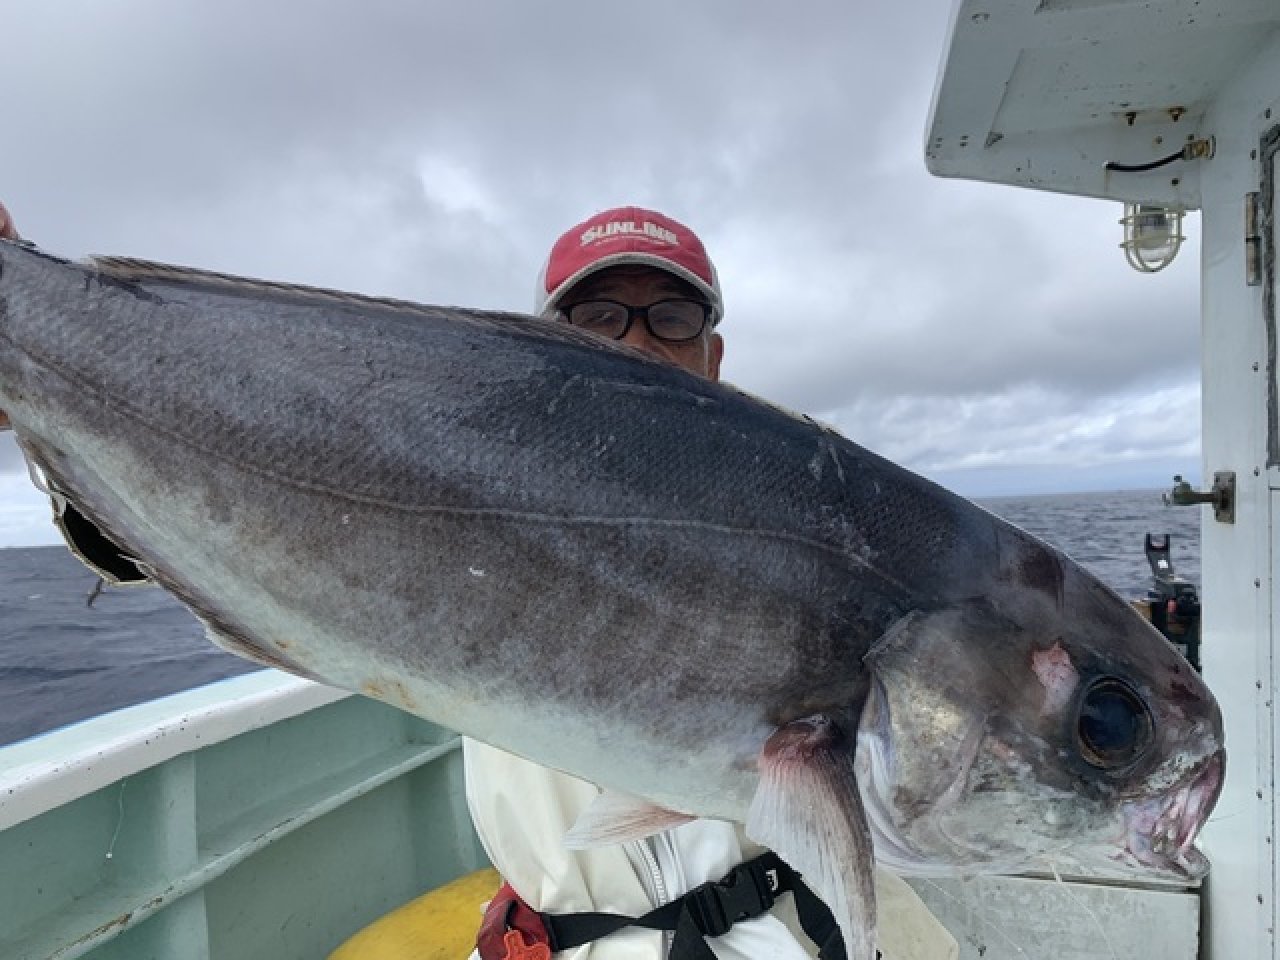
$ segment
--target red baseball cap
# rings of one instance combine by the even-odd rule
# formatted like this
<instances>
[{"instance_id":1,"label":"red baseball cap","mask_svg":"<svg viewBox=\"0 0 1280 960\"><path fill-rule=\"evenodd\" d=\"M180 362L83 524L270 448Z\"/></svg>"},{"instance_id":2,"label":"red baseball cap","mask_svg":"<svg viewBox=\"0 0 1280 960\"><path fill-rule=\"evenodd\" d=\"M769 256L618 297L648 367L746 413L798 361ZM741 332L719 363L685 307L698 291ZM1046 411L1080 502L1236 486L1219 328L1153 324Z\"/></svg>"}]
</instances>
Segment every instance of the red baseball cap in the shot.
<instances>
[{"instance_id":1,"label":"red baseball cap","mask_svg":"<svg viewBox=\"0 0 1280 960\"><path fill-rule=\"evenodd\" d=\"M603 211L566 231L554 244L539 279L534 312L543 315L556 309L563 294L584 278L606 268L622 264L641 264L661 269L690 283L706 297L712 308L711 324L716 325L723 315L723 302L716 271L701 241L690 228L658 212L638 207L628 206Z\"/></svg>"}]
</instances>

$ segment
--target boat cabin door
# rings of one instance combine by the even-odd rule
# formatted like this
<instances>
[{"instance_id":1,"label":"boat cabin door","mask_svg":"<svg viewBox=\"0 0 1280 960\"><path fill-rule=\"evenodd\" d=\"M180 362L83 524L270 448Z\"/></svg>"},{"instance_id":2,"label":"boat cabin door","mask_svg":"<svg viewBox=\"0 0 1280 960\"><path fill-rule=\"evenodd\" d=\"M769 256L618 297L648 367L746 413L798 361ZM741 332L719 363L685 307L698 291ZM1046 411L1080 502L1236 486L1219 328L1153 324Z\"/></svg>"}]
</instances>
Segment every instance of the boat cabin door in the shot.
<instances>
[{"instance_id":1,"label":"boat cabin door","mask_svg":"<svg viewBox=\"0 0 1280 960\"><path fill-rule=\"evenodd\" d=\"M1210 508L1202 509L1202 657L1205 677L1223 709L1228 761L1224 792L1205 830L1204 845L1213 865L1203 891L1201 940L1204 960L1279 960L1276 838L1280 833L1275 790L1280 717L1275 705L1280 683L1280 329L1277 319L1277 210L1280 200L1280 59L1265 53L1219 92L1205 119L1205 129L1217 138L1218 149L1202 175L1202 391L1204 476L1231 470L1236 478L1235 520L1221 523ZM1280 41L1263 44L1280 54Z\"/></svg>"},{"instance_id":2,"label":"boat cabin door","mask_svg":"<svg viewBox=\"0 0 1280 960\"><path fill-rule=\"evenodd\" d=\"M1280 943L1275 936L1280 917L1280 896L1276 839L1280 832L1280 806L1276 801L1277 748L1280 744L1280 715L1275 702L1280 689L1280 327L1278 323L1276 273L1280 233L1276 225L1280 185L1280 99L1262 112L1250 157L1256 157L1255 183L1246 197L1244 207L1245 283L1254 295L1254 307L1265 331L1266 437L1266 476L1268 480L1269 577L1264 577L1261 592L1270 597L1265 621L1259 623L1257 644L1258 698L1257 756L1252 758L1254 795L1258 806L1260 851L1255 899L1258 911L1255 946L1259 957L1280 958Z\"/></svg>"}]
</instances>

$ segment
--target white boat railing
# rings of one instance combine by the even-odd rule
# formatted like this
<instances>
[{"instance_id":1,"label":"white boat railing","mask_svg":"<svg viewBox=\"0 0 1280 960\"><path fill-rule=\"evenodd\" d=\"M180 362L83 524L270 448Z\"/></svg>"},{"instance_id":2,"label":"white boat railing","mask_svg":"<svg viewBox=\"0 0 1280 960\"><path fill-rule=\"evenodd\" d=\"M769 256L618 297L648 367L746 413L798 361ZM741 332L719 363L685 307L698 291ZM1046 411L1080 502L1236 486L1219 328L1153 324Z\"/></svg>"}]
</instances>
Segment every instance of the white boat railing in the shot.
<instances>
[{"instance_id":1,"label":"white boat railing","mask_svg":"<svg viewBox=\"0 0 1280 960\"><path fill-rule=\"evenodd\" d=\"M352 933L412 897L486 863L466 813L457 735L393 708L269 670L155 701L0 749L0 957L45 958L165 956L195 959L323 957Z\"/></svg>"}]
</instances>

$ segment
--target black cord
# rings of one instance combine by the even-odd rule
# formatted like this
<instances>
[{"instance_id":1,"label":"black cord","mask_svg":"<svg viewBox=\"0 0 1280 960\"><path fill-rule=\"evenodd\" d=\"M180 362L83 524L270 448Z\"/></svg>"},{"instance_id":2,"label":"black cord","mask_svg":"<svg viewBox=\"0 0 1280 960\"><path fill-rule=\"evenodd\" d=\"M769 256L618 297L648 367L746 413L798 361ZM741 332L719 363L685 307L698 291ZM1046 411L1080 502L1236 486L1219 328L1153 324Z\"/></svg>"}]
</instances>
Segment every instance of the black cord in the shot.
<instances>
[{"instance_id":1,"label":"black cord","mask_svg":"<svg viewBox=\"0 0 1280 960\"><path fill-rule=\"evenodd\" d=\"M1122 164L1115 162L1109 162L1105 165L1105 169L1120 172L1144 172L1159 168L1172 163L1180 159L1186 158L1186 151L1180 150L1161 159L1143 164L1131 165Z\"/></svg>"}]
</instances>

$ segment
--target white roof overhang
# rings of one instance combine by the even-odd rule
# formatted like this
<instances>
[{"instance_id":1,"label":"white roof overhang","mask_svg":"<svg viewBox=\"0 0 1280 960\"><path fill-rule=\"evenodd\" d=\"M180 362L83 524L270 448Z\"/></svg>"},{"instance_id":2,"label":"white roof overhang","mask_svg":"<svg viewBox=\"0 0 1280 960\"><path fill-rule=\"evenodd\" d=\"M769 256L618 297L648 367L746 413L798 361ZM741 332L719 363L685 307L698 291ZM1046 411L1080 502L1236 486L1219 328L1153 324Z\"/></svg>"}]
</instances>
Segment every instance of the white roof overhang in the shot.
<instances>
[{"instance_id":1,"label":"white roof overhang","mask_svg":"<svg viewBox=\"0 0 1280 960\"><path fill-rule=\"evenodd\" d=\"M1201 160L1179 160L1144 173L1109 170L1106 164L1142 165L1174 154L1189 143L1214 136L1206 126L1206 113L1220 89L1280 31L1280 0L958 0L933 102L926 143L926 162L931 173L1094 197L1199 208Z\"/></svg>"}]
</instances>

